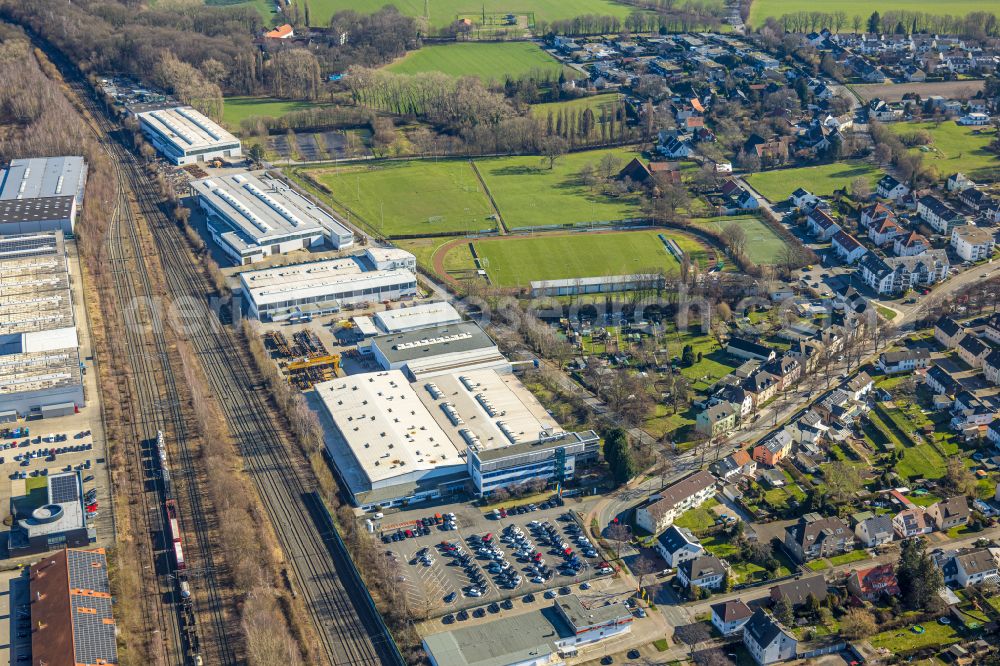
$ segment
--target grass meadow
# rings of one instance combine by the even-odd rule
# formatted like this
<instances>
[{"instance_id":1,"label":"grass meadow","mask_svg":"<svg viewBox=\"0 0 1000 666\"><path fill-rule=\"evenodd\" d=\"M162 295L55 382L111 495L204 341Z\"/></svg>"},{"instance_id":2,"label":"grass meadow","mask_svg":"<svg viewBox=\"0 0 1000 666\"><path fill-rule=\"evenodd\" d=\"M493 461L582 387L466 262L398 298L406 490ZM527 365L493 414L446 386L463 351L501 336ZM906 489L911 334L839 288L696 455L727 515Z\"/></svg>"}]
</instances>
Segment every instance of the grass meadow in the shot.
<instances>
[{"instance_id":1,"label":"grass meadow","mask_svg":"<svg viewBox=\"0 0 1000 666\"><path fill-rule=\"evenodd\" d=\"M781 251L786 247L785 241L762 220L754 216L740 216L736 217L722 217L697 220L698 224L719 233L734 223L742 229L746 236L746 246L744 251L750 260L758 264L774 264L778 263Z\"/></svg>"},{"instance_id":2,"label":"grass meadow","mask_svg":"<svg viewBox=\"0 0 1000 666\"><path fill-rule=\"evenodd\" d=\"M490 217L494 212L486 195L468 161L463 160L386 162L373 167L361 166L315 169L308 173L331 192L334 205L360 219L372 229L386 235L425 235L445 233L465 233L496 228L495 222Z\"/></svg>"},{"instance_id":3,"label":"grass meadow","mask_svg":"<svg viewBox=\"0 0 1000 666\"><path fill-rule=\"evenodd\" d=\"M831 0L820 7L808 0L753 0L748 23L755 27L762 25L768 17L780 18L783 14L791 14L803 11L844 12L848 20L840 29L846 32L853 31L852 19L857 15L865 22L875 8L882 14L894 11L909 11L937 15L963 16L972 12L991 12L1000 15L1000 7L992 0L958 0L954 2L942 3L935 0L885 0L876 6L862 0Z\"/></svg>"},{"instance_id":4,"label":"grass meadow","mask_svg":"<svg viewBox=\"0 0 1000 666\"><path fill-rule=\"evenodd\" d=\"M492 229L497 224L489 217L495 213L487 193L468 160L413 160L384 162L373 165L333 166L308 169L308 174L328 190L327 197L334 206L358 218L370 228L388 236L406 235L461 234ZM633 194L611 197L583 184L578 175L585 164L595 165L610 151L624 164L638 154L628 148L570 153L559 158L551 170L537 155L479 159L475 163L509 230L554 225L570 226L627 219L641 215L639 197Z\"/></svg>"},{"instance_id":5,"label":"grass meadow","mask_svg":"<svg viewBox=\"0 0 1000 666\"><path fill-rule=\"evenodd\" d=\"M894 123L887 126L895 133L901 134L918 130L926 130L932 135L932 142L929 146L913 148L922 154L926 164L936 166L942 179L959 171L974 179L995 179L1000 171L1000 158L987 148L996 135L995 130L990 127L969 127L961 126L952 121L946 121L939 124L933 122L921 123Z\"/></svg>"},{"instance_id":6,"label":"grass meadow","mask_svg":"<svg viewBox=\"0 0 1000 666\"><path fill-rule=\"evenodd\" d=\"M552 233L533 236L483 239L474 242L477 253L484 262L485 268L494 284L511 287L527 287L530 281L631 274L656 270L679 271L678 262L670 255L657 235L660 231L644 230L636 231L585 233ZM694 238L673 232L662 232L675 240L684 250L696 253L704 252L704 248ZM468 253L464 245L451 251Z\"/></svg>"},{"instance_id":7,"label":"grass meadow","mask_svg":"<svg viewBox=\"0 0 1000 666\"><path fill-rule=\"evenodd\" d=\"M468 42L425 46L408 54L387 66L387 70L400 74L413 74L435 71L456 77L463 76L474 76L485 82L493 81L502 82L508 78L516 80L540 73L556 78L564 66L532 42L515 42L483 43Z\"/></svg>"},{"instance_id":8,"label":"grass meadow","mask_svg":"<svg viewBox=\"0 0 1000 666\"><path fill-rule=\"evenodd\" d=\"M856 162L842 162L811 167L780 169L759 172L746 177L747 182L771 202L779 202L787 199L796 188L803 187L816 195L829 196L837 189L848 188L853 180L859 177L868 177L873 188L883 173L873 165Z\"/></svg>"},{"instance_id":9,"label":"grass meadow","mask_svg":"<svg viewBox=\"0 0 1000 666\"><path fill-rule=\"evenodd\" d=\"M511 3L506 0L367 0L360 2L356 0L310 0L309 5L311 23L315 26L326 26L334 13L344 10L351 10L359 12L375 12L386 4L393 4L404 14L416 17L426 17L428 25L433 28L446 27L460 16L466 16L476 21L476 15L489 14L522 14L533 12L535 20L554 21L589 14L616 16L624 19L634 8L608 0L533 0L529 3Z\"/></svg>"},{"instance_id":10,"label":"grass meadow","mask_svg":"<svg viewBox=\"0 0 1000 666\"><path fill-rule=\"evenodd\" d=\"M285 100L263 97L226 97L224 101L223 122L229 129L239 129L241 121L251 117L272 117L277 118L293 112L308 109L317 105L313 102Z\"/></svg>"}]
</instances>

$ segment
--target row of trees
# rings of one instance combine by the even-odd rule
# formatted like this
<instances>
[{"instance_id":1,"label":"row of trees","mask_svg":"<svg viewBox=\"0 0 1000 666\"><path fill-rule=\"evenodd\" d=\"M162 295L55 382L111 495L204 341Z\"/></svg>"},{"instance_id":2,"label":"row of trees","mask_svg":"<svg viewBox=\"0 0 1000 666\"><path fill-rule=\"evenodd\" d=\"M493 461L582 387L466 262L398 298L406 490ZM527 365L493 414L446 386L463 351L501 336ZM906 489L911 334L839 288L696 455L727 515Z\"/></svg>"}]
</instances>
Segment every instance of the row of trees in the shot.
<instances>
[{"instance_id":1,"label":"row of trees","mask_svg":"<svg viewBox=\"0 0 1000 666\"><path fill-rule=\"evenodd\" d=\"M875 144L874 155L877 162L882 163L890 163L895 166L902 180L912 185L925 185L935 182L939 179L939 175L935 167L924 164L922 154L911 152L902 138L884 125L873 119L869 122L870 133ZM921 141L926 137L916 136L907 137L914 141Z\"/></svg>"},{"instance_id":2,"label":"row of trees","mask_svg":"<svg viewBox=\"0 0 1000 666\"><path fill-rule=\"evenodd\" d=\"M826 12L813 10L782 14L776 21L787 31L797 33L813 32L825 28L837 33L849 27L855 34L864 30L870 33L883 34L889 33L902 34L930 33L937 34L956 34L966 37L981 39L997 36L1000 32L996 16L988 12L973 12L961 16L943 15L905 10L890 11L880 14L877 10L867 17L856 14L849 16L843 11Z\"/></svg>"}]
</instances>

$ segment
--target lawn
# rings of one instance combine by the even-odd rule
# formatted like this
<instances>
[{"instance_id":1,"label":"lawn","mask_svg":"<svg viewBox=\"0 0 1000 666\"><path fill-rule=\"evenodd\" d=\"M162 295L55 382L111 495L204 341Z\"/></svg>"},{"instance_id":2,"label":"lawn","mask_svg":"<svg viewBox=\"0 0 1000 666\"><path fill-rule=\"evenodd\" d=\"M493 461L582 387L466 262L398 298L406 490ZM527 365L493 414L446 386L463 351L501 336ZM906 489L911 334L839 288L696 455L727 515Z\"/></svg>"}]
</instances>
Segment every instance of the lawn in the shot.
<instances>
[{"instance_id":1,"label":"lawn","mask_svg":"<svg viewBox=\"0 0 1000 666\"><path fill-rule=\"evenodd\" d=\"M870 639L871 645L876 648L886 648L895 653L912 651L926 647L933 646L945 647L961 640L954 625L943 625L935 621L929 621L921 625L924 629L924 633L915 633L911 627L891 630L877 634Z\"/></svg>"},{"instance_id":2,"label":"lawn","mask_svg":"<svg viewBox=\"0 0 1000 666\"><path fill-rule=\"evenodd\" d=\"M340 11L374 12L386 4L394 5L404 14L416 17L427 17L429 26L433 28L446 27L460 15L466 15L478 24L484 14L504 14L532 11L535 21L551 21L572 18L586 14L611 15L624 20L635 8L606 0L533 0L527 5L513 5L505 0L436 0L432 3L421 0L398 0L371 2L362 4L355 0L312 0L309 4L311 25L325 27L334 13Z\"/></svg>"},{"instance_id":3,"label":"lawn","mask_svg":"<svg viewBox=\"0 0 1000 666\"><path fill-rule=\"evenodd\" d=\"M761 26L768 17L780 18L783 14L792 14L803 11L843 12L848 19L840 29L847 31L853 30L852 23L854 16L860 17L864 23L874 7L883 14L895 11L906 11L940 15L963 16L971 12L998 12L996 3L991 0L962 0L945 4L931 0L885 0L875 7L870 3L859 0L835 0L825 3L820 7L807 0L755 0L752 5L748 23L755 27Z\"/></svg>"},{"instance_id":4,"label":"lawn","mask_svg":"<svg viewBox=\"0 0 1000 666\"><path fill-rule=\"evenodd\" d=\"M564 66L531 41L488 43L465 42L425 46L390 64L386 69L399 74L414 74L434 71L457 77L462 76L475 76L486 82L493 81L503 82L507 79L519 80L525 78L556 79Z\"/></svg>"},{"instance_id":5,"label":"lawn","mask_svg":"<svg viewBox=\"0 0 1000 666\"><path fill-rule=\"evenodd\" d=\"M639 154L629 149L614 149L577 152L561 156L551 169L537 156L519 156L478 160L476 164L498 207L508 229L514 229L553 225L573 225L626 219L642 215L638 194L610 197L590 189L578 177L584 165L595 165L608 153L614 154L623 165Z\"/></svg>"},{"instance_id":6,"label":"lawn","mask_svg":"<svg viewBox=\"0 0 1000 666\"><path fill-rule=\"evenodd\" d=\"M802 167L758 172L746 177L747 181L761 194L771 202L785 201L795 189L802 187L819 196L830 196L835 190L848 188L853 180L859 177L866 177L874 187L883 173L877 168L868 164L857 162L843 162L811 167Z\"/></svg>"},{"instance_id":7,"label":"lawn","mask_svg":"<svg viewBox=\"0 0 1000 666\"><path fill-rule=\"evenodd\" d=\"M424 235L444 233L462 233L496 228L495 222L490 217L494 211L469 162L465 160L444 160L440 161L384 162L376 166L365 166L313 169L307 172L330 191L333 205L342 210L350 209L353 218L364 222L371 229L387 235Z\"/></svg>"},{"instance_id":8,"label":"lawn","mask_svg":"<svg viewBox=\"0 0 1000 666\"><path fill-rule=\"evenodd\" d=\"M868 559L869 555L865 550L853 550L848 552L828 558L833 566L838 566Z\"/></svg>"},{"instance_id":9,"label":"lawn","mask_svg":"<svg viewBox=\"0 0 1000 666\"><path fill-rule=\"evenodd\" d=\"M280 117L295 111L305 110L317 106L314 102L285 100L263 97L228 97L224 100L223 123L232 130L238 130L242 121L251 117Z\"/></svg>"},{"instance_id":10,"label":"lawn","mask_svg":"<svg viewBox=\"0 0 1000 666\"><path fill-rule=\"evenodd\" d=\"M433 257L436 251L444 245L461 237L449 236L445 237L438 237L398 240L393 243L397 246L412 253L416 257L418 265L429 271L433 271ZM465 270L475 269L475 263L466 242L456 247L444 256L444 267L446 271Z\"/></svg>"},{"instance_id":11,"label":"lawn","mask_svg":"<svg viewBox=\"0 0 1000 666\"><path fill-rule=\"evenodd\" d=\"M716 524L717 515L711 510L719 504L717 500L711 498L699 507L684 512L674 523L677 527L690 529L694 533L708 529Z\"/></svg>"},{"instance_id":12,"label":"lawn","mask_svg":"<svg viewBox=\"0 0 1000 666\"><path fill-rule=\"evenodd\" d=\"M785 241L770 227L762 220L754 216L740 216L736 217L722 217L694 220L698 224L719 233L734 224L743 229L746 239L746 245L745 252L751 261L757 264L778 264L782 249L787 246Z\"/></svg>"},{"instance_id":13,"label":"lawn","mask_svg":"<svg viewBox=\"0 0 1000 666\"><path fill-rule=\"evenodd\" d=\"M951 121L939 123L895 123L888 125L895 133L904 133L922 129L928 131L932 136L932 142L929 147L911 149L924 157L925 163L936 167L942 179L956 172L962 172L973 179L996 178L1000 163L998 156L987 149L995 134L995 130L987 127L962 127Z\"/></svg>"},{"instance_id":14,"label":"lawn","mask_svg":"<svg viewBox=\"0 0 1000 666\"><path fill-rule=\"evenodd\" d=\"M663 270L676 273L680 266L657 236L659 232L646 230L599 233L560 233L476 240L475 246L493 283L502 286L528 286L529 281L631 274ZM665 232L680 243L698 244L693 238L683 237L675 232Z\"/></svg>"},{"instance_id":15,"label":"lawn","mask_svg":"<svg viewBox=\"0 0 1000 666\"><path fill-rule=\"evenodd\" d=\"M245 5L253 6L258 12L262 18L265 26L275 25L276 21L277 7L273 0L206 0L205 4L211 6L220 6L231 7Z\"/></svg>"}]
</instances>

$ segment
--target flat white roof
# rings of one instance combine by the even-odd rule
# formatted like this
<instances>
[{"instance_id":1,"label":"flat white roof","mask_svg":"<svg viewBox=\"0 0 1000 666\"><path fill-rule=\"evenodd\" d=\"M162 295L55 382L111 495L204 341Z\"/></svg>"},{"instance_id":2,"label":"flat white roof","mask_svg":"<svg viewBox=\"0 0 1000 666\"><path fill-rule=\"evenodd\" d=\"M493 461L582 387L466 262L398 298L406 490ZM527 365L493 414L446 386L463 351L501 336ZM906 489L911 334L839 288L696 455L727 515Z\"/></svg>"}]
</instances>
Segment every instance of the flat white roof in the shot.
<instances>
[{"instance_id":1,"label":"flat white roof","mask_svg":"<svg viewBox=\"0 0 1000 666\"><path fill-rule=\"evenodd\" d=\"M429 471L447 466L464 465L464 445L456 445L435 421L401 371L387 371L349 376L315 385L315 390L362 469L373 484L415 472Z\"/></svg>"},{"instance_id":2,"label":"flat white roof","mask_svg":"<svg viewBox=\"0 0 1000 666\"><path fill-rule=\"evenodd\" d=\"M82 201L86 169L84 158L80 156L65 156L61 157L32 158L12 160L8 168L0 171L0 200L43 198L70 195Z\"/></svg>"},{"instance_id":3,"label":"flat white roof","mask_svg":"<svg viewBox=\"0 0 1000 666\"><path fill-rule=\"evenodd\" d=\"M198 196L227 221L244 243L264 245L273 240L296 234L330 232L340 237L352 233L313 202L297 193L278 180L246 172L198 180L191 183L191 188Z\"/></svg>"},{"instance_id":4,"label":"flat white roof","mask_svg":"<svg viewBox=\"0 0 1000 666\"><path fill-rule=\"evenodd\" d=\"M394 262L403 261L414 261L415 257L412 253L398 248L370 247L365 250L367 256L374 262L380 263L390 261Z\"/></svg>"},{"instance_id":5,"label":"flat white roof","mask_svg":"<svg viewBox=\"0 0 1000 666\"><path fill-rule=\"evenodd\" d=\"M552 435L563 432L557 423L529 390L512 373L501 373L493 369L482 369L441 375L417 383L417 394L437 423L451 438L462 445L471 445L480 450L502 449L514 444L537 441L541 432L548 430Z\"/></svg>"},{"instance_id":6,"label":"flat white roof","mask_svg":"<svg viewBox=\"0 0 1000 666\"><path fill-rule=\"evenodd\" d=\"M247 294L260 306L268 304L313 297L320 298L340 290L347 284L355 285L357 290L375 288L380 285L394 284L406 279L415 280L413 273L407 269L375 270L367 271L355 258L343 258L244 272L240 274L241 281Z\"/></svg>"},{"instance_id":7,"label":"flat white roof","mask_svg":"<svg viewBox=\"0 0 1000 666\"><path fill-rule=\"evenodd\" d=\"M450 303L443 302L426 303L404 308L379 312L374 315L375 322L384 333L392 333L408 331L428 327L461 322L461 317L457 311Z\"/></svg>"},{"instance_id":8,"label":"flat white roof","mask_svg":"<svg viewBox=\"0 0 1000 666\"><path fill-rule=\"evenodd\" d=\"M227 146L240 143L238 139L219 125L193 108L182 106L172 108L141 112L136 114L137 118L152 129L163 138L173 144L175 148L184 153L217 147Z\"/></svg>"},{"instance_id":9,"label":"flat white roof","mask_svg":"<svg viewBox=\"0 0 1000 666\"><path fill-rule=\"evenodd\" d=\"M71 295L69 270L61 232L40 232L33 234L0 236L0 336L74 327L74 315Z\"/></svg>"}]
</instances>

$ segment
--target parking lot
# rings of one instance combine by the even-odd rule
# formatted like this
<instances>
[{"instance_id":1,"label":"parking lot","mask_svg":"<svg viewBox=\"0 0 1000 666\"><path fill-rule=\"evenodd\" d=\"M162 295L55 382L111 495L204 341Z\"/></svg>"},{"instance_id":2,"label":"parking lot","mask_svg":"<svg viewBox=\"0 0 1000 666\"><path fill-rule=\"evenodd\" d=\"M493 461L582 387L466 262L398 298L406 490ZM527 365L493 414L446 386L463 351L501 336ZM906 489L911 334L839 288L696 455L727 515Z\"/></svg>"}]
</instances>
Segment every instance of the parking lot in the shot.
<instances>
[{"instance_id":1,"label":"parking lot","mask_svg":"<svg viewBox=\"0 0 1000 666\"><path fill-rule=\"evenodd\" d=\"M449 522L449 513L442 514L439 525L433 512L423 516L430 524L417 527L410 518L380 527L386 556L395 559L398 581L406 590L409 601L418 612L439 616L465 611L473 615L505 600L536 594L544 597L547 591L584 583L599 575L602 558L595 545L589 542L574 513L554 502L550 505L541 504L533 511L525 507L516 512L484 514L474 510L452 512L453 522Z\"/></svg>"}]
</instances>

